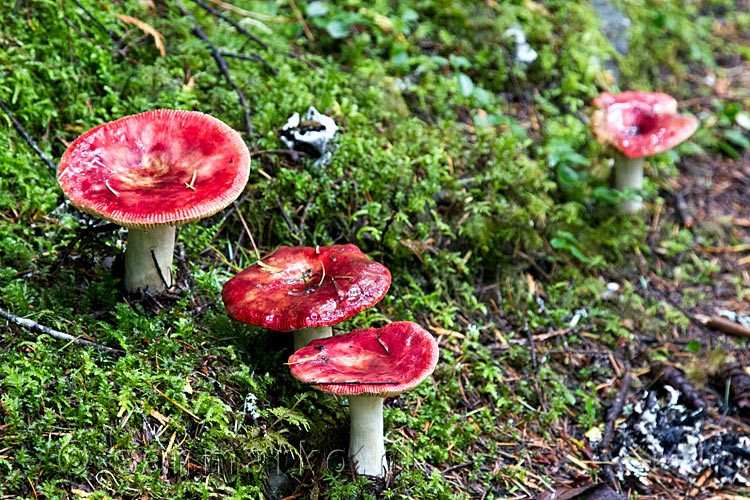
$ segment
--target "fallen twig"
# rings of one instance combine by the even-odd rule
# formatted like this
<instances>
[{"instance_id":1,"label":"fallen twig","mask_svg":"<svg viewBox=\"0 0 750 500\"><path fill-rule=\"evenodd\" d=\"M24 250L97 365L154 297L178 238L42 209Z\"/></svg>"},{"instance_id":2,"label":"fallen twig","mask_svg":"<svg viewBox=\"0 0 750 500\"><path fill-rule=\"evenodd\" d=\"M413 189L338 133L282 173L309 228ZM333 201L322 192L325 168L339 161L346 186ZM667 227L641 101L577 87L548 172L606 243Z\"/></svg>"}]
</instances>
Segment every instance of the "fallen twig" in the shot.
<instances>
[{"instance_id":1,"label":"fallen twig","mask_svg":"<svg viewBox=\"0 0 750 500\"><path fill-rule=\"evenodd\" d=\"M112 354L120 355L124 354L124 351L117 349L101 345L94 342L67 334L42 325L32 320L16 316L0 309L0 317L22 328L38 333L48 335L56 339L94 348L98 350Z\"/></svg>"},{"instance_id":2,"label":"fallen twig","mask_svg":"<svg viewBox=\"0 0 750 500\"><path fill-rule=\"evenodd\" d=\"M79 29L67 16L63 15L62 17L64 22L78 34L81 38L89 41L95 45L111 52L116 55L118 55L127 61L135 65L141 65L141 62L126 55L126 50L128 47L123 48L107 46L88 36Z\"/></svg>"},{"instance_id":3,"label":"fallen twig","mask_svg":"<svg viewBox=\"0 0 750 500\"><path fill-rule=\"evenodd\" d=\"M251 115L247 101L243 92L236 86L231 77L227 63L216 46L211 42L203 31L200 25L193 15L186 10L180 4L180 9L183 15L190 17L194 24L192 33L199 38L210 48L212 55L215 60L220 71L222 73L230 87L233 89L237 96L243 109L245 123L249 138L253 136L253 128L251 122Z\"/></svg>"},{"instance_id":4,"label":"fallen twig","mask_svg":"<svg viewBox=\"0 0 750 500\"><path fill-rule=\"evenodd\" d=\"M737 245L728 246L724 247L706 246L696 246L700 250L709 253L733 253L744 252L750 250L750 244L739 244Z\"/></svg>"},{"instance_id":5,"label":"fallen twig","mask_svg":"<svg viewBox=\"0 0 750 500\"><path fill-rule=\"evenodd\" d=\"M279 197L277 195L275 199L280 211L288 226L291 232L299 236L299 231L293 222L291 218L287 212L284 208Z\"/></svg>"},{"instance_id":6,"label":"fallen twig","mask_svg":"<svg viewBox=\"0 0 750 500\"><path fill-rule=\"evenodd\" d=\"M299 227L299 232L298 236L299 240L299 245L302 246L304 242L304 231L306 218L309 210L312 204L312 198L305 205L300 218Z\"/></svg>"},{"instance_id":7,"label":"fallen twig","mask_svg":"<svg viewBox=\"0 0 750 500\"><path fill-rule=\"evenodd\" d=\"M728 335L740 338L750 338L750 329L741 324L724 317L718 316L695 316L703 325L712 330L719 331Z\"/></svg>"},{"instance_id":8,"label":"fallen twig","mask_svg":"<svg viewBox=\"0 0 750 500\"><path fill-rule=\"evenodd\" d=\"M115 31L108 28L100 21L88 10L77 0L72 0L92 21L116 43L119 44L119 36Z\"/></svg>"},{"instance_id":9,"label":"fallen twig","mask_svg":"<svg viewBox=\"0 0 750 500\"><path fill-rule=\"evenodd\" d=\"M208 12L217 17L218 17L228 23L237 30L237 31L246 36L266 50L270 47L267 44L241 26L240 24L215 9L201 0L191 0L195 3Z\"/></svg>"},{"instance_id":10,"label":"fallen twig","mask_svg":"<svg viewBox=\"0 0 750 500\"><path fill-rule=\"evenodd\" d=\"M302 26L304 32L306 36L313 46L316 47L316 43L313 35L309 27L305 21L304 17L294 1L295 0L288 0L288 2L297 20Z\"/></svg>"},{"instance_id":11,"label":"fallen twig","mask_svg":"<svg viewBox=\"0 0 750 500\"><path fill-rule=\"evenodd\" d=\"M38 155L53 171L57 171L57 167L53 161L43 152L21 124L10 111L4 102L0 99L0 107L11 120L17 130L26 141Z\"/></svg>"},{"instance_id":12,"label":"fallen twig","mask_svg":"<svg viewBox=\"0 0 750 500\"><path fill-rule=\"evenodd\" d=\"M234 53L221 52L221 56L227 58L232 58L249 61L255 62L259 62L269 70L274 76L278 76L278 72L261 56L256 53L254 53L251 55L234 54Z\"/></svg>"},{"instance_id":13,"label":"fallen twig","mask_svg":"<svg viewBox=\"0 0 750 500\"><path fill-rule=\"evenodd\" d=\"M626 371L621 383L620 388L611 407L608 412L604 431L602 434L602 438L599 444L603 461L607 462L611 462L611 452L610 447L614 434L616 420L620 415L629 392L632 376L627 365ZM610 464L606 464L601 467L606 480L612 484L616 484L614 475Z\"/></svg>"},{"instance_id":14,"label":"fallen twig","mask_svg":"<svg viewBox=\"0 0 750 500\"><path fill-rule=\"evenodd\" d=\"M202 419L193 413L184 406L179 403L172 398L167 395L162 391L156 387L150 382L147 380L143 381L151 387L151 388L178 408L193 418L199 423L202 422Z\"/></svg>"}]
</instances>

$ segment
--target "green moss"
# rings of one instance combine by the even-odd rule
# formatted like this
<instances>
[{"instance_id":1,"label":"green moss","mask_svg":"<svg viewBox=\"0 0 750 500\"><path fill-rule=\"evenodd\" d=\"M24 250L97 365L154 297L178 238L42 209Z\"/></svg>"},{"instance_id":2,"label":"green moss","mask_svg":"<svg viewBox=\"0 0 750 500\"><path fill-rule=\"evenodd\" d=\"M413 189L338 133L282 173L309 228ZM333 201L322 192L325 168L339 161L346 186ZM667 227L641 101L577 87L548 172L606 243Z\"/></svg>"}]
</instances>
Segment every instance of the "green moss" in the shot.
<instances>
[{"instance_id":1,"label":"green moss","mask_svg":"<svg viewBox=\"0 0 750 500\"><path fill-rule=\"evenodd\" d=\"M193 25L172 2L80 0L104 26L94 23L76 3L36 0L13 16L4 4L0 57L0 97L53 161L83 130L120 116L165 107L209 112L238 129L255 152L283 148L276 134L289 115L313 105L335 118L341 128L330 166L273 154L255 154L249 185L236 209L179 229L178 260L190 288L160 302L124 300L107 261L121 252L123 234L94 224L64 201L53 174L3 117L0 162L0 308L55 328L125 350L120 359L13 328L0 341L0 494L61 497L90 483L103 496L275 498L301 491L313 498L497 498L521 490L531 477L519 464L535 461L536 451L506 445L519 440L521 426L547 437L567 414L579 425L568 431L578 439L603 416L590 379L610 377L609 369L575 370L554 354L536 370L526 333L565 328L582 307L601 345L628 342L633 328L685 328L681 313L657 300L641 297L625 279L621 302L602 299L606 288L597 273L615 269L625 275L637 266L632 255L652 251L643 241L649 229L642 221L617 216L618 194L608 187L608 159L589 135L585 106L609 82L604 63L617 58L623 74L619 86L653 88L688 95L680 82L691 64L716 68L715 53L727 44L713 32L712 16L731 2L709 2L709 12L677 1L617 3L633 21L630 56L618 57L603 37L590 4L573 2L455 2L446 0L325 2L325 13L299 1L312 42L287 2L237 1L238 6L262 15L259 22L226 12L270 45L267 51L190 2L185 2L219 50L248 55L257 51L278 74L253 61L227 59L233 80L248 98L255 134L247 138L237 97L217 69L208 47L190 32ZM224 280L255 261L240 214L263 251L284 244L355 243L393 271L393 287L380 306L343 324L340 331L410 318L441 333L442 359L432 381L386 404L387 445L394 475L387 491L363 478L352 480L341 450L346 449L348 421L345 403L298 385L283 364L290 352L288 336L241 325L227 317L218 297ZM692 233L661 223L656 251L677 262L691 246ZM505 31L518 24L539 56L533 64L514 63L515 46ZM673 272L700 284L716 271L712 262L685 259ZM151 38L114 17L119 12L148 22L164 36L166 57L161 57ZM656 158L646 193L656 196L661 179L673 175L677 154ZM716 129L698 139L711 148L740 110L725 106ZM575 331L565 338L566 347L585 344ZM532 480L540 489L550 483L539 469ZM457 465L464 484L441 472ZM749 24L745 13L734 20L738 31ZM545 294L529 293L532 282Z\"/></svg>"}]
</instances>

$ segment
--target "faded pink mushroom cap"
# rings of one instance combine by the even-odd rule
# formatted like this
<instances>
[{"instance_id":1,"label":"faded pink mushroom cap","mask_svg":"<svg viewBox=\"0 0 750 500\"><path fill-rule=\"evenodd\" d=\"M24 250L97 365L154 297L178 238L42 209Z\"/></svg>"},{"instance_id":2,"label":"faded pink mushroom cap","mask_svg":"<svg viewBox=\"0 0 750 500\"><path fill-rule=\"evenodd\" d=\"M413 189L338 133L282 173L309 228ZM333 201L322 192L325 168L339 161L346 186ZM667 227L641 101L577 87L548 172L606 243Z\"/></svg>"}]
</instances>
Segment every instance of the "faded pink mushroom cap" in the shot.
<instances>
[{"instance_id":1,"label":"faded pink mushroom cap","mask_svg":"<svg viewBox=\"0 0 750 500\"><path fill-rule=\"evenodd\" d=\"M431 334L413 322L394 322L379 328L356 330L348 334L315 340L289 357L288 363L294 377L321 390L343 395L372 395L386 397L397 395L414 388L433 372L438 359L439 352L437 343Z\"/></svg>"},{"instance_id":2,"label":"faded pink mushroom cap","mask_svg":"<svg viewBox=\"0 0 750 500\"><path fill-rule=\"evenodd\" d=\"M698 122L694 117L677 114L677 101L667 94L651 92L630 91L617 94L602 93L592 102L597 109L592 116L592 131L600 143L611 145L630 158L636 158L653 155L673 148L690 137L697 130Z\"/></svg>"},{"instance_id":3,"label":"faded pink mushroom cap","mask_svg":"<svg viewBox=\"0 0 750 500\"><path fill-rule=\"evenodd\" d=\"M58 180L65 194L74 206L83 211L126 227L146 229L159 225L175 226L212 215L225 207L238 197L248 180L250 163L249 151L237 132L220 120L199 112L160 109L126 117L94 127L76 139L64 153L59 165Z\"/></svg>"},{"instance_id":4,"label":"faded pink mushroom cap","mask_svg":"<svg viewBox=\"0 0 750 500\"><path fill-rule=\"evenodd\" d=\"M353 244L316 247L281 247L269 257L263 260L263 265L255 264L244 270L225 284L222 291L222 298L229 315L242 322L279 331L286 331L334 325L374 305L384 297L391 283L391 274L382 264L372 261Z\"/></svg>"}]
</instances>

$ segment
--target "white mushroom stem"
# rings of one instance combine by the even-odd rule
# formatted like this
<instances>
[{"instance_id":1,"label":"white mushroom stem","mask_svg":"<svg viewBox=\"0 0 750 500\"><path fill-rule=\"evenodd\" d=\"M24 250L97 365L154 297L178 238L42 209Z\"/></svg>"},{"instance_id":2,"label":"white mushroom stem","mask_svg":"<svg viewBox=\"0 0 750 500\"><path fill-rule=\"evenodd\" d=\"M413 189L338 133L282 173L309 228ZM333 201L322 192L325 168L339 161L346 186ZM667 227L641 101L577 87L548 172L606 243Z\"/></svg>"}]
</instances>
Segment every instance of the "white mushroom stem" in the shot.
<instances>
[{"instance_id":1,"label":"white mushroom stem","mask_svg":"<svg viewBox=\"0 0 750 500\"><path fill-rule=\"evenodd\" d=\"M378 396L368 396L358 395L349 397L351 420L349 455L355 463L356 471L360 474L380 477L384 476L387 469L387 461L385 453L383 430L383 398Z\"/></svg>"},{"instance_id":2,"label":"white mushroom stem","mask_svg":"<svg viewBox=\"0 0 750 500\"><path fill-rule=\"evenodd\" d=\"M641 190L643 186L643 170L644 158L630 158L622 154L617 154L615 161L615 185L618 190L633 189ZM637 213L642 207L642 200L638 195L630 199L622 200L621 209L626 213Z\"/></svg>"},{"instance_id":3,"label":"white mushroom stem","mask_svg":"<svg viewBox=\"0 0 750 500\"><path fill-rule=\"evenodd\" d=\"M324 326L320 327L313 327L300 329L293 332L294 338L294 347L295 351L300 349L306 346L313 340L331 337L332 335L332 328L329 326Z\"/></svg>"},{"instance_id":4,"label":"white mushroom stem","mask_svg":"<svg viewBox=\"0 0 750 500\"><path fill-rule=\"evenodd\" d=\"M128 292L147 291L158 293L163 291L172 284L172 263L175 239L175 226L161 226L148 229L129 229L125 257L125 287Z\"/></svg>"}]
</instances>

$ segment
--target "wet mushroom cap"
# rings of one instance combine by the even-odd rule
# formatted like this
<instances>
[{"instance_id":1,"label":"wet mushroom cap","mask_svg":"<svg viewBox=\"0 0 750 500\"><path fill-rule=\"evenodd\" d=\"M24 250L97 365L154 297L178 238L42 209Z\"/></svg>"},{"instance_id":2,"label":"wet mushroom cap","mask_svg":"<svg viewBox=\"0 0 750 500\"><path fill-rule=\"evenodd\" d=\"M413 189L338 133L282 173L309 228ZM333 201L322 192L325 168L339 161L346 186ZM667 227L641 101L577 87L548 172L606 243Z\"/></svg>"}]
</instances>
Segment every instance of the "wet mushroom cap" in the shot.
<instances>
[{"instance_id":1,"label":"wet mushroom cap","mask_svg":"<svg viewBox=\"0 0 750 500\"><path fill-rule=\"evenodd\" d=\"M390 286L391 278L390 272L381 264L371 261L353 244L322 247L281 247L269 257L263 260L263 266L256 264L244 270L225 284L221 295L229 316L245 323L280 331L286 331L334 325L370 307L382 299Z\"/></svg>"},{"instance_id":2,"label":"wet mushroom cap","mask_svg":"<svg viewBox=\"0 0 750 500\"><path fill-rule=\"evenodd\" d=\"M635 158L653 155L673 148L691 136L697 128L699 122L693 117L676 114L677 102L672 97L662 93L640 92L624 92L620 94L602 93L594 101L594 106L598 108L592 115L592 129L598 140L602 143L611 145L628 157Z\"/></svg>"},{"instance_id":3,"label":"wet mushroom cap","mask_svg":"<svg viewBox=\"0 0 750 500\"><path fill-rule=\"evenodd\" d=\"M295 352L288 360L292 375L304 382L315 386L319 389L342 395L372 395L386 397L403 393L415 387L433 372L437 362L439 352L437 343L431 334L413 322L394 322L383 327L355 330L348 334L312 341L309 345Z\"/></svg>"},{"instance_id":4,"label":"wet mushroom cap","mask_svg":"<svg viewBox=\"0 0 750 500\"><path fill-rule=\"evenodd\" d=\"M212 215L230 204L243 190L249 175L250 157L246 146L237 132L220 120L199 112L160 109L126 117L96 127L84 133L67 148L59 164L58 181L73 205L83 211L126 227L145 229L159 225L178 225Z\"/></svg>"}]
</instances>

